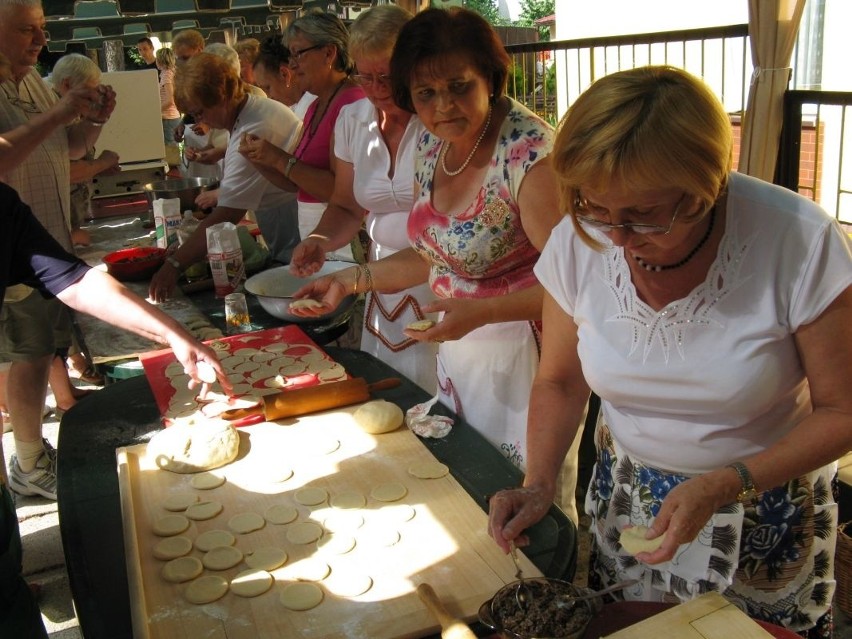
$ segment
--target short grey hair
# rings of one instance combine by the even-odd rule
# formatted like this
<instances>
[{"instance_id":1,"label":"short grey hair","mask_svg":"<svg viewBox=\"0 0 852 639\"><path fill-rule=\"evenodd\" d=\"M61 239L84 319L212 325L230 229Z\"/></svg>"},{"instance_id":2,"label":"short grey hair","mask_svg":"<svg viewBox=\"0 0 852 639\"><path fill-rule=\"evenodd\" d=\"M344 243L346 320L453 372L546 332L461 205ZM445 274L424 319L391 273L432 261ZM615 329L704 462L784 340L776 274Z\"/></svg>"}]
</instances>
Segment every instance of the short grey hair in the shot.
<instances>
[{"instance_id":1,"label":"short grey hair","mask_svg":"<svg viewBox=\"0 0 852 639\"><path fill-rule=\"evenodd\" d=\"M66 79L71 88L86 84L91 81L100 82L101 76L101 70L95 62L85 55L74 53L70 53L63 56L55 63L50 77L50 81L54 89L58 91Z\"/></svg>"},{"instance_id":2,"label":"short grey hair","mask_svg":"<svg viewBox=\"0 0 852 639\"><path fill-rule=\"evenodd\" d=\"M353 73L354 63L349 48L349 34L346 26L336 15L324 12L319 9L314 9L291 23L288 28L286 34L287 39L296 35L302 35L314 45L333 45L337 50L337 56L335 62L336 67L348 74Z\"/></svg>"},{"instance_id":3,"label":"short grey hair","mask_svg":"<svg viewBox=\"0 0 852 639\"><path fill-rule=\"evenodd\" d=\"M215 55L223 59L231 65L235 70L239 77L241 70L241 66L239 56L236 50L229 45L223 43L215 42L206 45L204 49L205 52Z\"/></svg>"}]
</instances>

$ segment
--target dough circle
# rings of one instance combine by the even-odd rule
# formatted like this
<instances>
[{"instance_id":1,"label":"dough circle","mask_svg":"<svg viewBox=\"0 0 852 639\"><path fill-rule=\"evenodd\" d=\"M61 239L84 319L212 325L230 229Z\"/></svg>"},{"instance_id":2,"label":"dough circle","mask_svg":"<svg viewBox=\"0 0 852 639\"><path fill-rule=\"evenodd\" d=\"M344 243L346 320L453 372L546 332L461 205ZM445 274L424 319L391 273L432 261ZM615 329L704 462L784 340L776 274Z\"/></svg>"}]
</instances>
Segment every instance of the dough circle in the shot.
<instances>
[{"instance_id":1,"label":"dough circle","mask_svg":"<svg viewBox=\"0 0 852 639\"><path fill-rule=\"evenodd\" d=\"M330 566L325 562L315 557L309 557L293 564L283 567L280 572L281 577L288 580L309 581L320 581L326 578L329 574L331 570Z\"/></svg>"},{"instance_id":2,"label":"dough circle","mask_svg":"<svg viewBox=\"0 0 852 639\"><path fill-rule=\"evenodd\" d=\"M200 551L207 552L218 546L226 546L233 545L236 541L234 536L230 532L223 530L211 530L203 533L198 536L195 541L195 547Z\"/></svg>"},{"instance_id":3,"label":"dough circle","mask_svg":"<svg viewBox=\"0 0 852 639\"><path fill-rule=\"evenodd\" d=\"M211 385L217 381L217 375L215 370L210 364L205 361L196 362L197 375L200 380Z\"/></svg>"},{"instance_id":4,"label":"dough circle","mask_svg":"<svg viewBox=\"0 0 852 639\"><path fill-rule=\"evenodd\" d=\"M662 544L665 537L665 533L653 539L645 539L645 535L648 531L648 527L642 525L623 529L622 529L619 541L625 551L633 555L643 552L652 552L658 549Z\"/></svg>"},{"instance_id":5,"label":"dough circle","mask_svg":"<svg viewBox=\"0 0 852 639\"><path fill-rule=\"evenodd\" d=\"M317 540L317 547L318 551L328 554L335 555L342 555L348 553L355 547L356 543L355 538L344 534L329 534Z\"/></svg>"},{"instance_id":6,"label":"dough circle","mask_svg":"<svg viewBox=\"0 0 852 639\"><path fill-rule=\"evenodd\" d=\"M239 573L230 581L230 590L236 595L243 597L255 597L268 591L271 587L274 581L273 576L265 570L250 569Z\"/></svg>"},{"instance_id":7,"label":"dough circle","mask_svg":"<svg viewBox=\"0 0 852 639\"><path fill-rule=\"evenodd\" d=\"M366 574L358 573L352 571L342 572L335 570L334 574L325 582L325 586L332 594L342 597L354 597L362 594L369 590L373 584L372 578Z\"/></svg>"},{"instance_id":8,"label":"dough circle","mask_svg":"<svg viewBox=\"0 0 852 639\"><path fill-rule=\"evenodd\" d=\"M238 564L243 558L243 553L237 548L233 546L227 545L215 547L206 553L201 560L202 565L211 570L226 570Z\"/></svg>"},{"instance_id":9,"label":"dough circle","mask_svg":"<svg viewBox=\"0 0 852 639\"><path fill-rule=\"evenodd\" d=\"M446 476L449 472L449 468L444 464L437 461L427 461L410 465L408 469L408 473L416 478L425 479L436 479Z\"/></svg>"},{"instance_id":10,"label":"dough circle","mask_svg":"<svg viewBox=\"0 0 852 639\"><path fill-rule=\"evenodd\" d=\"M154 546L152 554L156 559L165 560L171 560L186 555L191 551L193 543L189 538L182 536L173 536L163 539Z\"/></svg>"},{"instance_id":11,"label":"dough circle","mask_svg":"<svg viewBox=\"0 0 852 639\"><path fill-rule=\"evenodd\" d=\"M176 512L185 511L190 506L199 501L198 495L191 493L177 493L166 498L161 505L166 510Z\"/></svg>"},{"instance_id":12,"label":"dough circle","mask_svg":"<svg viewBox=\"0 0 852 639\"><path fill-rule=\"evenodd\" d=\"M403 484L395 482L390 482L375 486L371 491L371 497L377 501L388 502L398 501L407 495L407 489Z\"/></svg>"},{"instance_id":13,"label":"dough circle","mask_svg":"<svg viewBox=\"0 0 852 639\"><path fill-rule=\"evenodd\" d=\"M264 518L270 523L280 525L291 523L298 517L298 510L294 507L284 504L272 505L264 511Z\"/></svg>"},{"instance_id":14,"label":"dough circle","mask_svg":"<svg viewBox=\"0 0 852 639\"><path fill-rule=\"evenodd\" d=\"M203 501L192 505L187 508L185 514L189 519L198 520L206 520L211 519L219 514L223 510L223 506L220 502L214 501Z\"/></svg>"},{"instance_id":15,"label":"dough circle","mask_svg":"<svg viewBox=\"0 0 852 639\"><path fill-rule=\"evenodd\" d=\"M159 536L165 537L177 535L183 532L189 527L190 523L189 519L183 515L173 514L158 519L153 525L152 529L154 533Z\"/></svg>"},{"instance_id":16,"label":"dough circle","mask_svg":"<svg viewBox=\"0 0 852 639\"><path fill-rule=\"evenodd\" d=\"M334 533L341 532L346 532L358 529L364 524L364 517L356 510L344 510L340 511L332 511L323 521L323 527L330 532Z\"/></svg>"},{"instance_id":17,"label":"dough circle","mask_svg":"<svg viewBox=\"0 0 852 639\"><path fill-rule=\"evenodd\" d=\"M300 582L289 584L282 589L280 597L280 601L286 608L296 611L301 611L308 610L315 607L321 603L323 599L323 593L322 588L313 583Z\"/></svg>"},{"instance_id":18,"label":"dough circle","mask_svg":"<svg viewBox=\"0 0 852 639\"><path fill-rule=\"evenodd\" d=\"M405 419L401 408L395 404L384 400L373 400L361 405L354 413L354 418L361 429L370 434L381 434L393 431L400 427Z\"/></svg>"},{"instance_id":19,"label":"dough circle","mask_svg":"<svg viewBox=\"0 0 852 639\"><path fill-rule=\"evenodd\" d=\"M313 506L325 503L328 498L328 493L324 488L316 487L305 487L296 491L294 495L294 500L298 503L307 506Z\"/></svg>"},{"instance_id":20,"label":"dough circle","mask_svg":"<svg viewBox=\"0 0 852 639\"><path fill-rule=\"evenodd\" d=\"M219 420L204 420L194 424L178 423L157 433L147 445L147 454L152 457L157 467L177 473L192 473L209 470L222 466L231 462L237 457L239 449L239 435L230 423Z\"/></svg>"},{"instance_id":21,"label":"dough circle","mask_svg":"<svg viewBox=\"0 0 852 639\"><path fill-rule=\"evenodd\" d=\"M366 499L362 493L355 491L345 491L334 495L330 498L330 505L335 508L342 509L356 509L363 508L366 504Z\"/></svg>"},{"instance_id":22,"label":"dough circle","mask_svg":"<svg viewBox=\"0 0 852 639\"><path fill-rule=\"evenodd\" d=\"M409 323L406 327L406 329L414 331L425 331L433 327L436 323L435 321L428 319L419 320Z\"/></svg>"},{"instance_id":23,"label":"dough circle","mask_svg":"<svg viewBox=\"0 0 852 639\"><path fill-rule=\"evenodd\" d=\"M323 529L320 525L313 522L297 522L289 527L286 534L287 540L292 543L301 545L311 543L318 540L323 535Z\"/></svg>"},{"instance_id":24,"label":"dough circle","mask_svg":"<svg viewBox=\"0 0 852 639\"><path fill-rule=\"evenodd\" d=\"M227 525L234 531L241 534L246 534L262 528L265 524L264 518L255 513L242 513L231 518Z\"/></svg>"},{"instance_id":25,"label":"dough circle","mask_svg":"<svg viewBox=\"0 0 852 639\"><path fill-rule=\"evenodd\" d=\"M225 483L225 476L220 476L210 472L203 472L194 475L190 481L192 487L199 490L208 490L216 488Z\"/></svg>"},{"instance_id":26,"label":"dough circle","mask_svg":"<svg viewBox=\"0 0 852 639\"><path fill-rule=\"evenodd\" d=\"M289 309L307 309L320 308L324 306L323 302L310 298L302 298L304 299L293 300L289 305Z\"/></svg>"},{"instance_id":27,"label":"dough circle","mask_svg":"<svg viewBox=\"0 0 852 639\"><path fill-rule=\"evenodd\" d=\"M382 507L376 514L376 519L390 524L395 523L402 523L412 520L416 514L415 508L408 504L396 504Z\"/></svg>"},{"instance_id":28,"label":"dough circle","mask_svg":"<svg viewBox=\"0 0 852 639\"><path fill-rule=\"evenodd\" d=\"M200 575L203 570L202 562L194 557L180 557L170 561L164 565L161 574L164 579L172 583L179 583L191 580Z\"/></svg>"},{"instance_id":29,"label":"dough circle","mask_svg":"<svg viewBox=\"0 0 852 639\"><path fill-rule=\"evenodd\" d=\"M185 598L191 603L198 604L210 603L219 599L228 591L228 581L219 575L207 575L194 580L187 588L184 594Z\"/></svg>"},{"instance_id":30,"label":"dough circle","mask_svg":"<svg viewBox=\"0 0 852 639\"><path fill-rule=\"evenodd\" d=\"M244 558L246 565L253 569L270 571L280 567L287 561L288 557L286 551L280 548L271 546L256 549L247 553Z\"/></svg>"}]
</instances>

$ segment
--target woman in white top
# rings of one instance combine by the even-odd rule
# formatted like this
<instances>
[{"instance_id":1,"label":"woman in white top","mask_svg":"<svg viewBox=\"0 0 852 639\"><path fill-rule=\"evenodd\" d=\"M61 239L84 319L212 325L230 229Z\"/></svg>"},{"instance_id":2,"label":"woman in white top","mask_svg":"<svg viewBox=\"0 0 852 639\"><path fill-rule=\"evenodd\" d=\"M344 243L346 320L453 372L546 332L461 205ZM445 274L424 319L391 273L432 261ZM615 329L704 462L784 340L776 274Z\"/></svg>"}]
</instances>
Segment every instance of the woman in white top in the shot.
<instances>
[{"instance_id":1,"label":"woman in white top","mask_svg":"<svg viewBox=\"0 0 852 639\"><path fill-rule=\"evenodd\" d=\"M238 223L249 209L259 213L282 210L288 200L288 193L276 187L260 174L237 150L243 136L253 134L261 136L284 149L294 148L301 131L301 122L286 106L267 98L248 94L235 69L224 59L206 52L192 57L179 69L176 99L183 111L192 115L195 121L205 123L212 127L229 130L229 140L224 159L223 177L219 188L218 203L211 214L200 222L197 229L152 278L149 293L151 298L158 302L168 299L183 269L207 256L206 227L225 221ZM299 241L295 216L291 213L292 247ZM275 253L277 247L270 247L270 252Z\"/></svg>"},{"instance_id":2,"label":"woman in white top","mask_svg":"<svg viewBox=\"0 0 852 639\"><path fill-rule=\"evenodd\" d=\"M830 491L837 459L852 447L852 274L851 246L838 224L813 202L785 189L731 171L732 137L730 121L720 102L700 80L671 67L646 67L605 76L576 101L560 125L553 152L563 205L569 214L554 230L534 271L545 288L541 362L529 403L527 472L523 489L500 492L490 502L490 532L504 550L546 512L561 461L590 388L603 400L596 432L597 462L585 503L593 535L591 582L596 587L631 577L640 580L624 592L625 599L683 601L716 590L754 617L815 637L830 637L837 510ZM649 526L645 539L657 539L658 549L630 555L619 537L624 527Z\"/></svg>"},{"instance_id":3,"label":"woman in white top","mask_svg":"<svg viewBox=\"0 0 852 639\"><path fill-rule=\"evenodd\" d=\"M353 77L362 87L367 97L342 108L334 129L335 184L331 199L316 227L294 250L290 268L294 274L304 277L315 273L324 263L326 254L350 244L362 227L366 210L366 229L370 239L368 261L374 261L409 247L406 224L414 199L414 154L418 140L425 129L417 116L399 108L393 100L389 76L390 57L399 31L412 15L397 5L381 5L361 13L350 28L349 46L358 72ZM428 284L422 284L397 293L371 293L367 295L361 348L388 363L432 394L436 391L436 344L416 341L402 332L409 323L426 318L421 307L433 300Z\"/></svg>"}]
</instances>

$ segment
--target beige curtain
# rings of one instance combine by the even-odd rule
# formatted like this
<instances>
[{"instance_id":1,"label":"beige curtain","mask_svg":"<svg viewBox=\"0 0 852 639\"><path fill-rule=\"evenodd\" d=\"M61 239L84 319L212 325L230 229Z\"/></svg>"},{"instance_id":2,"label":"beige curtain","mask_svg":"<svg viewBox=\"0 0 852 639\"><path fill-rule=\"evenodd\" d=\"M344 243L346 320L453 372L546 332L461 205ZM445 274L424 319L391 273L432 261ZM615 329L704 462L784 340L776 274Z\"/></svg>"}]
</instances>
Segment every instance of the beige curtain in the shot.
<instances>
[{"instance_id":1,"label":"beige curtain","mask_svg":"<svg viewBox=\"0 0 852 639\"><path fill-rule=\"evenodd\" d=\"M742 130L739 171L771 182L774 177L782 120L783 96L790 78L790 61L804 7L806 0L749 0L749 32L754 70Z\"/></svg>"}]
</instances>

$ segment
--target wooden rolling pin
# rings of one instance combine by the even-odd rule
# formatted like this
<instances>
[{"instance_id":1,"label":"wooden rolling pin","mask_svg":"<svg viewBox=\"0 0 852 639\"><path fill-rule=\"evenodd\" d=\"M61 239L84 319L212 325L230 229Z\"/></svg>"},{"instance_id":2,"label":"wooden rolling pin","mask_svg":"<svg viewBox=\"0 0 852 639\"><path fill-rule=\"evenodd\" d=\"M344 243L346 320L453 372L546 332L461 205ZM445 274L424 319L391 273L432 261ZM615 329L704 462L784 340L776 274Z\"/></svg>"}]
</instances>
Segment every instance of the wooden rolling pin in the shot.
<instances>
[{"instance_id":1,"label":"wooden rolling pin","mask_svg":"<svg viewBox=\"0 0 852 639\"><path fill-rule=\"evenodd\" d=\"M439 622L441 627L441 639L477 639L472 630L461 620L450 615L440 600L432 587L426 583L421 583L417 588L417 593L426 606Z\"/></svg>"},{"instance_id":2,"label":"wooden rolling pin","mask_svg":"<svg viewBox=\"0 0 852 639\"><path fill-rule=\"evenodd\" d=\"M268 421L299 416L367 401L371 399L370 393L397 387L402 381L398 378L389 378L370 384L363 378L352 379L282 392L264 396L261 403L251 408L226 410L220 417L230 421L261 415Z\"/></svg>"}]
</instances>

